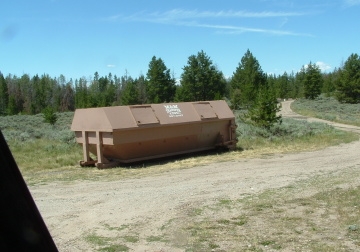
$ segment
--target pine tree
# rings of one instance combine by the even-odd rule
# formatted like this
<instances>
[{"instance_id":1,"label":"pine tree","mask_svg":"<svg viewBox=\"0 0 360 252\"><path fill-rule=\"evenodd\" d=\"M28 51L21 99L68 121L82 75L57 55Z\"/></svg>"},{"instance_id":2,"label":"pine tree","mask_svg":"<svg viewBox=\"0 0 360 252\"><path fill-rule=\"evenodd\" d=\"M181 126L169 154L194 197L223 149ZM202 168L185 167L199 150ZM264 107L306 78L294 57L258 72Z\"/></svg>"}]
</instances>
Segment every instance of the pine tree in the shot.
<instances>
[{"instance_id":1,"label":"pine tree","mask_svg":"<svg viewBox=\"0 0 360 252\"><path fill-rule=\"evenodd\" d=\"M310 62L305 70L304 89L304 95L306 99L310 99L313 100L318 97L321 93L321 91L323 83L323 79L322 77L320 68L315 64L313 64Z\"/></svg>"},{"instance_id":2,"label":"pine tree","mask_svg":"<svg viewBox=\"0 0 360 252\"><path fill-rule=\"evenodd\" d=\"M344 64L344 65L340 71L339 75L339 79L337 83L337 89L336 96L339 101L345 103L360 103L360 59L359 55L355 54L351 54Z\"/></svg>"},{"instance_id":3,"label":"pine tree","mask_svg":"<svg viewBox=\"0 0 360 252\"><path fill-rule=\"evenodd\" d=\"M41 79L38 75L34 75L31 81L32 82L33 92L32 103L34 107L34 113L41 113L41 112L45 107L45 92L44 87L42 84Z\"/></svg>"},{"instance_id":4,"label":"pine tree","mask_svg":"<svg viewBox=\"0 0 360 252\"><path fill-rule=\"evenodd\" d=\"M299 72L296 73L295 78L295 91L296 97L301 98L303 98L305 96L304 93L304 85L306 74L305 66L302 66Z\"/></svg>"},{"instance_id":5,"label":"pine tree","mask_svg":"<svg viewBox=\"0 0 360 252\"><path fill-rule=\"evenodd\" d=\"M64 86L62 86L61 91L61 95L62 97L59 110L61 111L59 112L74 111L75 107L75 94L73 88L72 80L70 78L70 81Z\"/></svg>"},{"instance_id":6,"label":"pine tree","mask_svg":"<svg viewBox=\"0 0 360 252\"><path fill-rule=\"evenodd\" d=\"M29 75L27 74L23 74L19 81L19 85L21 86L21 89L23 97L24 104L23 105L23 109L24 113L28 114L32 114L36 112L33 111L35 110L33 100L34 95L34 91L31 79Z\"/></svg>"},{"instance_id":7,"label":"pine tree","mask_svg":"<svg viewBox=\"0 0 360 252\"><path fill-rule=\"evenodd\" d=\"M259 63L257 60L248 49L242 58L241 61L235 71L231 80L231 86L233 90L240 89L241 93L241 105L246 106L251 105L256 98L258 91L266 82L266 76L263 72Z\"/></svg>"},{"instance_id":8,"label":"pine tree","mask_svg":"<svg viewBox=\"0 0 360 252\"><path fill-rule=\"evenodd\" d=\"M149 103L156 103L169 102L174 100L175 93L176 89L175 84L175 80L171 77L169 68L168 70L165 64L161 58L157 59L154 55L149 63L149 67L146 78L146 88L147 98Z\"/></svg>"},{"instance_id":9,"label":"pine tree","mask_svg":"<svg viewBox=\"0 0 360 252\"><path fill-rule=\"evenodd\" d=\"M231 97L231 108L235 110L241 109L240 105L241 103L241 91L240 89L237 89L233 90Z\"/></svg>"},{"instance_id":10,"label":"pine tree","mask_svg":"<svg viewBox=\"0 0 360 252\"><path fill-rule=\"evenodd\" d=\"M98 80L98 85L97 102L97 106L102 107L109 106L109 104L107 104L107 96L106 91L108 87L109 82L107 78L108 77L100 77Z\"/></svg>"},{"instance_id":11,"label":"pine tree","mask_svg":"<svg viewBox=\"0 0 360 252\"><path fill-rule=\"evenodd\" d=\"M139 97L138 103L141 104L145 104L147 101L146 87L146 83L145 76L141 74L136 80L138 89Z\"/></svg>"},{"instance_id":12,"label":"pine tree","mask_svg":"<svg viewBox=\"0 0 360 252\"><path fill-rule=\"evenodd\" d=\"M293 73L293 70L289 76L290 92L289 97L291 98L295 98L293 99L300 97L300 88L301 87L297 86L296 80L296 76L294 72Z\"/></svg>"},{"instance_id":13,"label":"pine tree","mask_svg":"<svg viewBox=\"0 0 360 252\"><path fill-rule=\"evenodd\" d=\"M191 55L188 59L187 65L183 67L183 72L181 76L181 87L178 89L177 98L178 101L198 101L213 100L224 96L226 89L226 82L222 72L218 70L211 60L205 53L204 51L200 51L197 55Z\"/></svg>"},{"instance_id":14,"label":"pine tree","mask_svg":"<svg viewBox=\"0 0 360 252\"><path fill-rule=\"evenodd\" d=\"M281 122L281 115L276 114L280 111L280 107L277 101L275 91L271 89L268 85L265 85L260 88L256 98L255 103L251 107L248 112L246 116L254 125L268 129L276 123Z\"/></svg>"},{"instance_id":15,"label":"pine tree","mask_svg":"<svg viewBox=\"0 0 360 252\"><path fill-rule=\"evenodd\" d=\"M87 92L87 82L85 78L80 78L79 81L75 82L75 107L78 108L86 108L88 105L88 100L87 102L88 97Z\"/></svg>"},{"instance_id":16,"label":"pine tree","mask_svg":"<svg viewBox=\"0 0 360 252\"><path fill-rule=\"evenodd\" d=\"M290 94L290 87L289 78L287 72L283 72L285 73L280 77L279 84L279 94L278 98L286 99L289 98Z\"/></svg>"},{"instance_id":17,"label":"pine tree","mask_svg":"<svg viewBox=\"0 0 360 252\"><path fill-rule=\"evenodd\" d=\"M2 73L0 71L0 116L2 115L6 115L7 113L7 109L9 101L9 96L7 84L4 77Z\"/></svg>"},{"instance_id":18,"label":"pine tree","mask_svg":"<svg viewBox=\"0 0 360 252\"><path fill-rule=\"evenodd\" d=\"M336 81L337 77L336 72L337 71L335 68L334 72L326 74L323 75L324 83L323 82L322 93L324 93L328 97L332 96L336 89Z\"/></svg>"},{"instance_id":19,"label":"pine tree","mask_svg":"<svg viewBox=\"0 0 360 252\"><path fill-rule=\"evenodd\" d=\"M136 80L128 81L122 92L121 103L123 105L132 105L139 104L139 93Z\"/></svg>"},{"instance_id":20,"label":"pine tree","mask_svg":"<svg viewBox=\"0 0 360 252\"><path fill-rule=\"evenodd\" d=\"M49 124L54 125L56 122L58 118L54 110L51 106L46 107L43 111L43 113L44 121L47 123L51 123Z\"/></svg>"},{"instance_id":21,"label":"pine tree","mask_svg":"<svg viewBox=\"0 0 360 252\"><path fill-rule=\"evenodd\" d=\"M10 115L14 115L19 113L21 111L18 111L16 104L16 100L14 95L10 95L9 98L8 106L7 110L7 114Z\"/></svg>"}]
</instances>

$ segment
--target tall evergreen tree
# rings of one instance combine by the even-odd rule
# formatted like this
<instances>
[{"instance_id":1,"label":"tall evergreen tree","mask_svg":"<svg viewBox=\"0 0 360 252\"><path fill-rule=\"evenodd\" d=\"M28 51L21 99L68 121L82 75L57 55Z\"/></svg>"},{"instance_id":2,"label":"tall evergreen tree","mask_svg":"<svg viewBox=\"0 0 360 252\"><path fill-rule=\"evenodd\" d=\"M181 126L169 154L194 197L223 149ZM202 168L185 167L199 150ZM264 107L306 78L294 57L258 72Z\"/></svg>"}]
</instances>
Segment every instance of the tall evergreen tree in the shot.
<instances>
[{"instance_id":1,"label":"tall evergreen tree","mask_svg":"<svg viewBox=\"0 0 360 252\"><path fill-rule=\"evenodd\" d=\"M300 71L297 72L295 76L295 84L297 96L295 97L302 98L304 97L304 85L306 74L305 66L303 65L300 70Z\"/></svg>"},{"instance_id":2,"label":"tall evergreen tree","mask_svg":"<svg viewBox=\"0 0 360 252\"><path fill-rule=\"evenodd\" d=\"M137 84L139 98L138 103L141 104L145 104L147 101L146 86L146 82L145 77L142 73L136 80Z\"/></svg>"},{"instance_id":3,"label":"tall evergreen tree","mask_svg":"<svg viewBox=\"0 0 360 252\"><path fill-rule=\"evenodd\" d=\"M276 123L281 122L281 116L276 113L280 111L280 107L277 101L276 97L275 92L270 86L266 84L259 88L255 101L252 105L248 112L247 116L254 125L264 128L268 129Z\"/></svg>"},{"instance_id":4,"label":"tall evergreen tree","mask_svg":"<svg viewBox=\"0 0 360 252\"><path fill-rule=\"evenodd\" d=\"M22 92L20 84L20 80L16 75L12 75L10 74L6 77L5 82L7 83L8 91L8 114L16 114L22 112L23 108L24 101Z\"/></svg>"},{"instance_id":5,"label":"tall evergreen tree","mask_svg":"<svg viewBox=\"0 0 360 252\"><path fill-rule=\"evenodd\" d=\"M88 93L89 97L88 102L88 107L98 107L99 105L99 101L100 97L99 96L100 92L99 85L99 76L98 72L95 72L94 75L93 79L90 80L90 84L88 88Z\"/></svg>"},{"instance_id":6,"label":"tall evergreen tree","mask_svg":"<svg viewBox=\"0 0 360 252\"><path fill-rule=\"evenodd\" d=\"M33 113L41 113L42 111L45 107L45 92L43 84L41 81L41 78L36 74L31 80L34 93L33 91L33 95L32 99L33 109Z\"/></svg>"},{"instance_id":7,"label":"tall evergreen tree","mask_svg":"<svg viewBox=\"0 0 360 252\"><path fill-rule=\"evenodd\" d=\"M33 98L35 95L34 96L34 91L30 76L27 74L23 74L19 81L19 85L20 85L23 97L23 101L24 101L23 107L24 113L28 114L32 114L35 113L34 108Z\"/></svg>"},{"instance_id":8,"label":"tall evergreen tree","mask_svg":"<svg viewBox=\"0 0 360 252\"><path fill-rule=\"evenodd\" d=\"M290 94L290 82L289 77L287 73L288 72L284 72L282 76L280 77L278 89L279 90L278 97L284 99L289 98Z\"/></svg>"},{"instance_id":9,"label":"tall evergreen tree","mask_svg":"<svg viewBox=\"0 0 360 252\"><path fill-rule=\"evenodd\" d=\"M87 82L85 78L81 78L77 81L75 81L75 108L86 108L87 106L87 86L86 84Z\"/></svg>"},{"instance_id":10,"label":"tall evergreen tree","mask_svg":"<svg viewBox=\"0 0 360 252\"><path fill-rule=\"evenodd\" d=\"M116 87L113 79L112 78L111 74L109 74L108 79L108 84L106 88L105 94L106 98L106 106L111 106L115 104L116 98Z\"/></svg>"},{"instance_id":11,"label":"tall evergreen tree","mask_svg":"<svg viewBox=\"0 0 360 252\"><path fill-rule=\"evenodd\" d=\"M305 70L304 89L304 94L306 99L310 99L312 100L318 97L321 93L322 86L323 84L323 80L320 68L314 63L314 64L310 62L307 66Z\"/></svg>"},{"instance_id":12,"label":"tall evergreen tree","mask_svg":"<svg viewBox=\"0 0 360 252\"><path fill-rule=\"evenodd\" d=\"M168 70L165 64L161 58L157 58L153 56L149 64L149 68L147 74L146 90L147 94L147 98L149 103L157 103L168 102L173 101L175 94L176 89L175 84L175 80L171 77L169 68Z\"/></svg>"},{"instance_id":13,"label":"tall evergreen tree","mask_svg":"<svg viewBox=\"0 0 360 252\"><path fill-rule=\"evenodd\" d=\"M275 74L270 74L266 75L267 80L266 82L271 89L274 90L274 91L276 95L276 97L280 97L279 82L280 76L276 76Z\"/></svg>"},{"instance_id":14,"label":"tall evergreen tree","mask_svg":"<svg viewBox=\"0 0 360 252\"><path fill-rule=\"evenodd\" d=\"M241 101L241 91L240 89L236 89L232 91L231 98L231 108L235 110L241 109L241 105L240 107Z\"/></svg>"},{"instance_id":15,"label":"tall evergreen tree","mask_svg":"<svg viewBox=\"0 0 360 252\"><path fill-rule=\"evenodd\" d=\"M118 78L117 75L114 75L114 79L115 93L115 100L113 104L116 105L120 105L121 103L120 99L121 97L120 98L121 92L121 78Z\"/></svg>"},{"instance_id":16,"label":"tall evergreen tree","mask_svg":"<svg viewBox=\"0 0 360 252\"><path fill-rule=\"evenodd\" d=\"M74 111L75 107L75 96L72 83L72 80L71 80L64 86L62 86L61 93L62 98L60 106L60 112L73 111Z\"/></svg>"},{"instance_id":17,"label":"tall evergreen tree","mask_svg":"<svg viewBox=\"0 0 360 252\"><path fill-rule=\"evenodd\" d=\"M199 101L219 99L223 97L225 93L226 89L226 82L222 72L217 69L210 58L204 51L200 51L197 55L191 55L188 59L187 65L183 67L183 72L181 76L181 85L177 91L177 100L182 101Z\"/></svg>"},{"instance_id":18,"label":"tall evergreen tree","mask_svg":"<svg viewBox=\"0 0 360 252\"><path fill-rule=\"evenodd\" d=\"M242 58L241 61L235 71L231 80L231 86L233 90L240 89L241 98L240 99L243 106L249 106L255 101L259 88L266 84L266 75L264 74L258 61L252 54L249 48Z\"/></svg>"},{"instance_id":19,"label":"tall evergreen tree","mask_svg":"<svg viewBox=\"0 0 360 252\"><path fill-rule=\"evenodd\" d=\"M13 93L15 96L16 107L18 112L18 113L23 111L24 109L24 93L23 95L20 79L17 79L17 81L14 88Z\"/></svg>"},{"instance_id":20,"label":"tall evergreen tree","mask_svg":"<svg viewBox=\"0 0 360 252\"><path fill-rule=\"evenodd\" d=\"M16 104L16 100L14 95L10 95L9 98L8 106L7 110L7 114L10 115L14 115L19 113L20 112L17 107Z\"/></svg>"},{"instance_id":21,"label":"tall evergreen tree","mask_svg":"<svg viewBox=\"0 0 360 252\"><path fill-rule=\"evenodd\" d=\"M344 64L340 71L339 77L339 81L337 83L337 91L336 96L339 101L345 103L360 103L360 59L359 55L355 53L356 54L351 54Z\"/></svg>"},{"instance_id":22,"label":"tall evergreen tree","mask_svg":"<svg viewBox=\"0 0 360 252\"><path fill-rule=\"evenodd\" d=\"M97 99L97 106L102 107L109 106L107 99L107 95L106 91L108 87L109 83L108 79L105 75L105 77L101 77L99 78L97 84L98 82Z\"/></svg>"},{"instance_id":23,"label":"tall evergreen tree","mask_svg":"<svg viewBox=\"0 0 360 252\"><path fill-rule=\"evenodd\" d=\"M122 105L133 105L138 104L140 103L139 98L139 92L137 82L137 80L131 80L130 82L129 80L123 90L121 100Z\"/></svg>"},{"instance_id":24,"label":"tall evergreen tree","mask_svg":"<svg viewBox=\"0 0 360 252\"><path fill-rule=\"evenodd\" d=\"M47 74L43 74L40 81L41 83L44 94L44 100L43 104L41 108L41 112L47 107L52 107L54 110L58 108L58 103L57 105L58 99L57 95L59 95L57 92L57 85L56 81Z\"/></svg>"},{"instance_id":25,"label":"tall evergreen tree","mask_svg":"<svg viewBox=\"0 0 360 252\"><path fill-rule=\"evenodd\" d=\"M290 96L288 97L292 98L296 98L300 97L299 95L300 89L301 88L297 86L296 80L296 76L294 72L292 71L290 75L289 74L290 91Z\"/></svg>"},{"instance_id":26,"label":"tall evergreen tree","mask_svg":"<svg viewBox=\"0 0 360 252\"><path fill-rule=\"evenodd\" d=\"M0 71L0 117L1 115L5 115L7 114L7 110L9 101L9 96L7 84L4 77L2 73Z\"/></svg>"},{"instance_id":27,"label":"tall evergreen tree","mask_svg":"<svg viewBox=\"0 0 360 252\"><path fill-rule=\"evenodd\" d=\"M327 97L328 97L332 96L336 89L336 84L338 76L337 77L336 70L337 72L336 68L332 73L323 74L323 77L324 81L322 89L322 93L325 93Z\"/></svg>"}]
</instances>

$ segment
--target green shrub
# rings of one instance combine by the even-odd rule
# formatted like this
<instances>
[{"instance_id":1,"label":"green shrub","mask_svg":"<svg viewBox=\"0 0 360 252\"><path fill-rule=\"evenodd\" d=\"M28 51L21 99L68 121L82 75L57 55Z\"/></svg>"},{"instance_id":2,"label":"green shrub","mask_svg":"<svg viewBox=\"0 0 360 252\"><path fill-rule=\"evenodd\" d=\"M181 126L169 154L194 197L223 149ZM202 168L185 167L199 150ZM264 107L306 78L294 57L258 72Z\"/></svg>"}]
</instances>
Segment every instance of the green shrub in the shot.
<instances>
[{"instance_id":1,"label":"green shrub","mask_svg":"<svg viewBox=\"0 0 360 252\"><path fill-rule=\"evenodd\" d=\"M280 111L280 106L277 101L275 94L269 87L263 87L259 89L258 94L254 103L249 110L245 115L244 120L261 128L270 129L274 124L279 123L281 124L281 115L276 114Z\"/></svg>"},{"instance_id":2,"label":"green shrub","mask_svg":"<svg viewBox=\"0 0 360 252\"><path fill-rule=\"evenodd\" d=\"M259 127L255 125L248 124L241 120L238 116L236 122L238 126L237 131L237 136L240 143L243 140L254 140L262 139L270 141L281 140L289 140L298 139L304 137L309 137L313 135L327 133L336 132L337 130L333 127L323 123L303 121L289 118L283 118L281 124L279 123L274 124L272 127L268 128Z\"/></svg>"},{"instance_id":3,"label":"green shrub","mask_svg":"<svg viewBox=\"0 0 360 252\"><path fill-rule=\"evenodd\" d=\"M53 125L55 124L57 120L57 116L54 109L53 108L48 106L48 107L45 108L43 112L44 120L47 123L51 123L49 124Z\"/></svg>"},{"instance_id":4,"label":"green shrub","mask_svg":"<svg viewBox=\"0 0 360 252\"><path fill-rule=\"evenodd\" d=\"M4 136L7 141L31 141L37 139L44 139L63 142L64 143L75 143L75 137L74 132L70 131L70 127L74 112L58 113L56 122L52 125L48 123L44 122L43 114L31 115L19 115L7 116L1 117L0 124L0 128Z\"/></svg>"},{"instance_id":5,"label":"green shrub","mask_svg":"<svg viewBox=\"0 0 360 252\"><path fill-rule=\"evenodd\" d=\"M292 103L292 109L296 112L303 115L308 116L315 117L326 120L348 124L360 126L360 104L343 104L337 101L334 97L330 97L321 96L314 100L298 99Z\"/></svg>"}]
</instances>

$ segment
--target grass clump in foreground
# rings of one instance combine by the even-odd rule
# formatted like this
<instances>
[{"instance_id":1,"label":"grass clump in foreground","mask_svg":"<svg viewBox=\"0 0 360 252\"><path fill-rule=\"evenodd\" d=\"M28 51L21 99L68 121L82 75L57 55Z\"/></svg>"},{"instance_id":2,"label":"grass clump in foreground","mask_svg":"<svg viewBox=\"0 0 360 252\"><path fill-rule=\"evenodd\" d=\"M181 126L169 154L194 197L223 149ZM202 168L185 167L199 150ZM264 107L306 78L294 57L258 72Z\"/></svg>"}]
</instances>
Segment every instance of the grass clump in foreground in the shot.
<instances>
[{"instance_id":1,"label":"grass clump in foreground","mask_svg":"<svg viewBox=\"0 0 360 252\"><path fill-rule=\"evenodd\" d=\"M320 97L314 100L300 99L294 101L291 106L292 110L295 112L305 116L314 117L330 121L358 126L360 126L360 104L353 104L339 103L335 98L331 97L320 96Z\"/></svg>"},{"instance_id":2,"label":"grass clump in foreground","mask_svg":"<svg viewBox=\"0 0 360 252\"><path fill-rule=\"evenodd\" d=\"M188 251L209 251L214 247L218 251L316 251L324 252L334 251L358 251L360 246L360 185L356 178L360 175L360 171L354 167L333 174L320 176L300 181L289 186L275 189L269 189L253 195L231 200L219 199L219 202L204 206L200 216L189 215L189 211L184 211L180 217L172 222L163 232L165 236L172 232L182 230L183 235L186 239L180 247Z\"/></svg>"},{"instance_id":3,"label":"grass clump in foreground","mask_svg":"<svg viewBox=\"0 0 360 252\"><path fill-rule=\"evenodd\" d=\"M96 247L97 251L115 252L120 251L118 252L122 251L126 252L129 251L129 247L126 246L122 244L117 244L113 241L115 240L114 238L110 238L98 235L94 233L92 233L85 236L85 241L86 241Z\"/></svg>"}]
</instances>

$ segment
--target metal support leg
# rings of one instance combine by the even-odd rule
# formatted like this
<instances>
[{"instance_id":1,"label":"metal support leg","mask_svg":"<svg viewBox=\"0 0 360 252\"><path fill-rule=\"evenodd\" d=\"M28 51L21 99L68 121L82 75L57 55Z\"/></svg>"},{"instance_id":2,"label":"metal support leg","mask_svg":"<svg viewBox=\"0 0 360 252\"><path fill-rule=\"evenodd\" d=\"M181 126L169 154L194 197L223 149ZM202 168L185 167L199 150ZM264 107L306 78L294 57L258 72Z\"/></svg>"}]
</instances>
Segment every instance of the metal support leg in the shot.
<instances>
[{"instance_id":1,"label":"metal support leg","mask_svg":"<svg viewBox=\"0 0 360 252\"><path fill-rule=\"evenodd\" d=\"M87 166L91 166L95 164L95 160L94 162L90 157L89 152L89 135L87 131L82 131L82 138L83 156L83 160L80 161L80 166L84 167Z\"/></svg>"},{"instance_id":2,"label":"metal support leg","mask_svg":"<svg viewBox=\"0 0 360 252\"><path fill-rule=\"evenodd\" d=\"M84 162L88 162L90 161L89 152L89 147L88 132L84 131L82 131L83 145L83 158Z\"/></svg>"},{"instance_id":3,"label":"metal support leg","mask_svg":"<svg viewBox=\"0 0 360 252\"><path fill-rule=\"evenodd\" d=\"M104 160L102 146L103 148L102 137L101 132L97 131L96 132L96 137L97 145L96 143L97 149L97 159L98 163L102 164Z\"/></svg>"}]
</instances>

